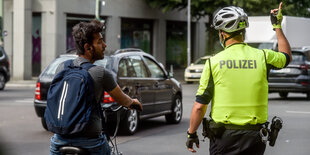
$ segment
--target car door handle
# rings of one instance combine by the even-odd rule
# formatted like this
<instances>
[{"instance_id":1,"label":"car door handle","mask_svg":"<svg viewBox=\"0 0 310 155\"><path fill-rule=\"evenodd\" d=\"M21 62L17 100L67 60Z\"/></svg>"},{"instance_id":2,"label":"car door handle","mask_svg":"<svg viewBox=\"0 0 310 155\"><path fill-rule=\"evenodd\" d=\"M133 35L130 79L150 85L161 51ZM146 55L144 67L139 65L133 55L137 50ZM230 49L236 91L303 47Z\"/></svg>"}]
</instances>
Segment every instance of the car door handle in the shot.
<instances>
[{"instance_id":1,"label":"car door handle","mask_svg":"<svg viewBox=\"0 0 310 155\"><path fill-rule=\"evenodd\" d=\"M142 85L140 83L136 83L135 85L136 87L140 87Z\"/></svg>"},{"instance_id":2,"label":"car door handle","mask_svg":"<svg viewBox=\"0 0 310 155\"><path fill-rule=\"evenodd\" d=\"M155 87L159 87L159 82L155 82Z\"/></svg>"}]
</instances>

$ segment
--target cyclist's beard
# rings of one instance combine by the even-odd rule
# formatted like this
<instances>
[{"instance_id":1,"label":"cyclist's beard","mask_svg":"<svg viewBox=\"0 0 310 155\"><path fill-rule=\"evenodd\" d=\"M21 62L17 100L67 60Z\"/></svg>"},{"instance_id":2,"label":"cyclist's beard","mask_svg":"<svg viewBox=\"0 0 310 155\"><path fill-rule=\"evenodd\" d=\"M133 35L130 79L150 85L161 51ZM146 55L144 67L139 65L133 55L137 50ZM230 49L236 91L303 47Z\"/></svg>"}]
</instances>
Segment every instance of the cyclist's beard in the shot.
<instances>
[{"instance_id":1,"label":"cyclist's beard","mask_svg":"<svg viewBox=\"0 0 310 155\"><path fill-rule=\"evenodd\" d=\"M93 54L93 59L94 61L99 60L104 58L104 55L102 50L102 55L98 53L100 52L96 52L96 49L93 45L93 52L92 50Z\"/></svg>"}]
</instances>

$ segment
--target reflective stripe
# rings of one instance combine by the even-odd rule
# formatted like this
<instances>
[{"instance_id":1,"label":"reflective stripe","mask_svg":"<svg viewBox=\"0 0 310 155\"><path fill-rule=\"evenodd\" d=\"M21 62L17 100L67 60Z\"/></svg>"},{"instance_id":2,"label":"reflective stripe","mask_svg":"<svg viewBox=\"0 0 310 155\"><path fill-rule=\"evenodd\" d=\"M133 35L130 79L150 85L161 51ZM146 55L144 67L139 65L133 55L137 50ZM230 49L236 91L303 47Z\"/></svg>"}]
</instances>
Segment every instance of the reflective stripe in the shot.
<instances>
[{"instance_id":1,"label":"reflective stripe","mask_svg":"<svg viewBox=\"0 0 310 155\"><path fill-rule=\"evenodd\" d=\"M65 81L66 85L66 88L64 98L62 105L62 110L61 115L63 115L64 111L64 105L65 103L68 90L68 85Z\"/></svg>"},{"instance_id":2,"label":"reflective stripe","mask_svg":"<svg viewBox=\"0 0 310 155\"><path fill-rule=\"evenodd\" d=\"M60 114L64 115L63 114L63 106L64 102L63 101L65 100L64 97L65 99L64 94L66 97L67 91L67 87L68 85L65 80L63 87L61 98L59 104L60 102L58 112L58 117L56 118L60 119Z\"/></svg>"}]
</instances>

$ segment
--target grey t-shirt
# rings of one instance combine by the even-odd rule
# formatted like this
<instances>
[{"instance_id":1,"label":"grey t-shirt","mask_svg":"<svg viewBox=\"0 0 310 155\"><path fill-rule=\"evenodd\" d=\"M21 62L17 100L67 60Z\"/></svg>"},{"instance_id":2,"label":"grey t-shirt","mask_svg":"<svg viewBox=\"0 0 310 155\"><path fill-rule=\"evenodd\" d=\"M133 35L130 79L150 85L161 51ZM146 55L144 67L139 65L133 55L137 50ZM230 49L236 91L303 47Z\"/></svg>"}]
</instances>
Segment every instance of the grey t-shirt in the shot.
<instances>
[{"instance_id":1,"label":"grey t-shirt","mask_svg":"<svg viewBox=\"0 0 310 155\"><path fill-rule=\"evenodd\" d=\"M112 73L108 70L101 66L94 66L88 70L89 73L93 79L94 87L94 91L97 103L101 101L104 91L108 92L113 90L117 85L117 84L113 77ZM89 124L86 128L84 132L79 135L79 136L84 137L95 137L99 135L101 133L102 129L102 124L100 116L97 111L99 109L93 109L94 111L92 114L91 119ZM84 63L91 62L85 58L79 57L75 59L74 58L73 63L75 66L79 66ZM61 64L60 64L56 71L56 73L57 73L64 69L64 63L63 63ZM98 106L92 106L95 108ZM95 104L97 104L96 103L92 103Z\"/></svg>"}]
</instances>

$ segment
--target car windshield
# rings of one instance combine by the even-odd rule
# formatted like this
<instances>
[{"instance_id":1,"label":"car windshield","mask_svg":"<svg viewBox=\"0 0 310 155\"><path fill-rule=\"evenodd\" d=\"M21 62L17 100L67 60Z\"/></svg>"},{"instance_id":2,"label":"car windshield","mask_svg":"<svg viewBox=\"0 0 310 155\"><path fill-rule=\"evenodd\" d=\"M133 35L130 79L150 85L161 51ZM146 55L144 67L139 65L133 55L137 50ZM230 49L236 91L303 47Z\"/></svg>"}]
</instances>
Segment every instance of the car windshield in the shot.
<instances>
[{"instance_id":1,"label":"car windshield","mask_svg":"<svg viewBox=\"0 0 310 155\"><path fill-rule=\"evenodd\" d=\"M76 57L61 57L57 58L51 63L50 64L45 70L42 75L45 76L54 76L56 72L57 67L63 62L70 59L74 59Z\"/></svg>"},{"instance_id":2,"label":"car windshield","mask_svg":"<svg viewBox=\"0 0 310 155\"><path fill-rule=\"evenodd\" d=\"M303 64L305 60L305 55L303 53L297 52L292 52L292 60L291 64Z\"/></svg>"},{"instance_id":3,"label":"car windshield","mask_svg":"<svg viewBox=\"0 0 310 155\"><path fill-rule=\"evenodd\" d=\"M205 64L205 63L207 59L202 58L197 60L196 60L194 64Z\"/></svg>"}]
</instances>

